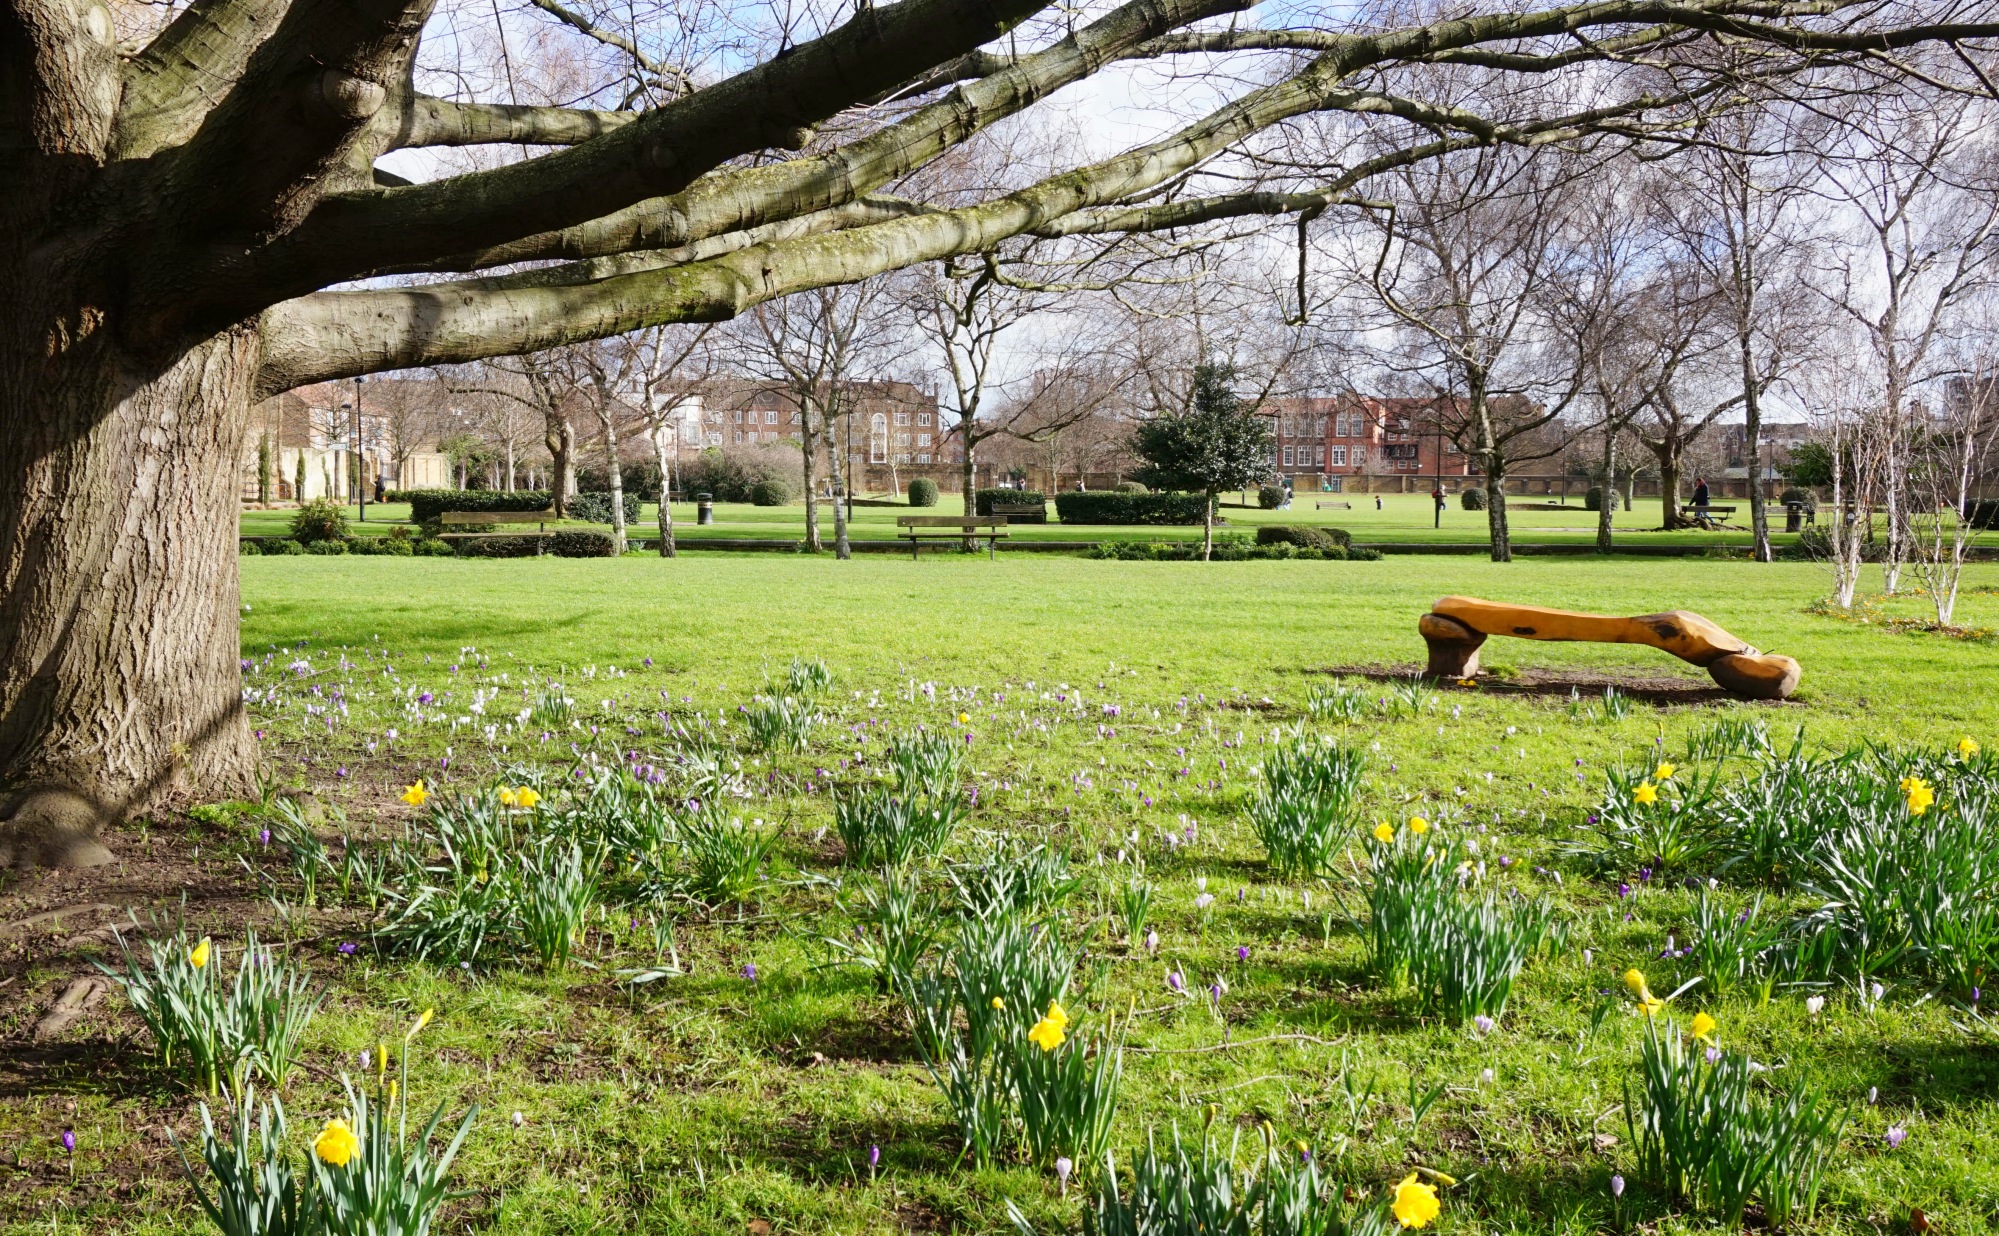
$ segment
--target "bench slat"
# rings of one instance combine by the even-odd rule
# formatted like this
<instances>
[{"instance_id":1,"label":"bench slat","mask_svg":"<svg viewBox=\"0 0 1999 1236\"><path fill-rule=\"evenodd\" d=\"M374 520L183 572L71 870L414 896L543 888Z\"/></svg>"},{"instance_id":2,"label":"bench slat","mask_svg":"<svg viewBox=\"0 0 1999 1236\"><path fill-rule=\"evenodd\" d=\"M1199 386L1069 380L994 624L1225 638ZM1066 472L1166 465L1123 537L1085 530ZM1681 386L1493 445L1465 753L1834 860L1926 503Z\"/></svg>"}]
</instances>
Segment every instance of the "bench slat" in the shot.
<instances>
[{"instance_id":1,"label":"bench slat","mask_svg":"<svg viewBox=\"0 0 1999 1236\"><path fill-rule=\"evenodd\" d=\"M977 518L932 516L903 516L896 519L899 528L949 528L963 530L988 528L1003 529L1008 525L1004 517L981 517Z\"/></svg>"},{"instance_id":2,"label":"bench slat","mask_svg":"<svg viewBox=\"0 0 1999 1236\"><path fill-rule=\"evenodd\" d=\"M481 524L525 522L545 522L556 517L552 511L528 511L524 512L446 512L441 515L440 522L447 524Z\"/></svg>"}]
</instances>

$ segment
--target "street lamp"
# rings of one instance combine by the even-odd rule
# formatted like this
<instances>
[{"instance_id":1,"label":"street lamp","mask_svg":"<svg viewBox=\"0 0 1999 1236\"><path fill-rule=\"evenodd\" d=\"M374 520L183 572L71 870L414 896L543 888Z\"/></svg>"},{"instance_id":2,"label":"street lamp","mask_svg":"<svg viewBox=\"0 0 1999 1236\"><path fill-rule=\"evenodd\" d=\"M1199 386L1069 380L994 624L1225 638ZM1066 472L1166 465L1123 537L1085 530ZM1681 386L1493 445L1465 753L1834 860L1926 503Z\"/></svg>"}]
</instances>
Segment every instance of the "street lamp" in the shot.
<instances>
[{"instance_id":1,"label":"street lamp","mask_svg":"<svg viewBox=\"0 0 1999 1236\"><path fill-rule=\"evenodd\" d=\"M359 521L366 522L366 503L365 462L361 397L364 377L357 375L354 379L355 389L353 402L354 416L354 450L353 454L352 485L359 509Z\"/></svg>"}]
</instances>

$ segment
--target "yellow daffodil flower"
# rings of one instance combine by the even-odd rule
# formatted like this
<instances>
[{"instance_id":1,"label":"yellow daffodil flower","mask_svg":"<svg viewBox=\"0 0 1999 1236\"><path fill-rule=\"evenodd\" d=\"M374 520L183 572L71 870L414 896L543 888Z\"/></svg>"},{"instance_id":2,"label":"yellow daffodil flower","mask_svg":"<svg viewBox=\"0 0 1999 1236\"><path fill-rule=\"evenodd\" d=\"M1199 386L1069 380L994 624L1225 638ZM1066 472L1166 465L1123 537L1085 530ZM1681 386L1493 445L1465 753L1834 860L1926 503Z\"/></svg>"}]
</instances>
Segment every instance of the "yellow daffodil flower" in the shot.
<instances>
[{"instance_id":1,"label":"yellow daffodil flower","mask_svg":"<svg viewBox=\"0 0 1999 1236\"><path fill-rule=\"evenodd\" d=\"M990 1002L992 1010L999 1011L1004 1009L1005 1003L1002 997L995 995Z\"/></svg>"},{"instance_id":2,"label":"yellow daffodil flower","mask_svg":"<svg viewBox=\"0 0 1999 1236\"><path fill-rule=\"evenodd\" d=\"M1424 834L1429 828L1429 822L1422 816L1411 816L1407 825L1411 833L1419 836Z\"/></svg>"},{"instance_id":3,"label":"yellow daffodil flower","mask_svg":"<svg viewBox=\"0 0 1999 1236\"><path fill-rule=\"evenodd\" d=\"M970 721L970 716L966 713L959 713L958 722L961 725L968 725Z\"/></svg>"},{"instance_id":4,"label":"yellow daffodil flower","mask_svg":"<svg viewBox=\"0 0 1999 1236\"><path fill-rule=\"evenodd\" d=\"M1642 805L1651 805L1657 802L1658 796L1658 790L1651 781L1647 780L1640 783L1632 792L1633 802Z\"/></svg>"},{"instance_id":5,"label":"yellow daffodil flower","mask_svg":"<svg viewBox=\"0 0 1999 1236\"><path fill-rule=\"evenodd\" d=\"M345 1167L360 1149L360 1142L344 1119L331 1119L313 1142L313 1153L322 1161L334 1167Z\"/></svg>"},{"instance_id":6,"label":"yellow daffodil flower","mask_svg":"<svg viewBox=\"0 0 1999 1236\"><path fill-rule=\"evenodd\" d=\"M1061 1005L1056 1001L1052 1001L1044 1018L1054 1023L1060 1028L1065 1030L1071 1020Z\"/></svg>"},{"instance_id":7,"label":"yellow daffodil flower","mask_svg":"<svg viewBox=\"0 0 1999 1236\"><path fill-rule=\"evenodd\" d=\"M1712 1046L1714 1042L1713 1036L1718 1027L1716 1020L1704 1011L1695 1015L1691 1027L1693 1037L1699 1041L1705 1042Z\"/></svg>"},{"instance_id":8,"label":"yellow daffodil flower","mask_svg":"<svg viewBox=\"0 0 1999 1236\"><path fill-rule=\"evenodd\" d=\"M1661 782L1668 780L1673 776L1677 766L1669 762L1661 762L1657 767L1654 774L1654 779Z\"/></svg>"},{"instance_id":9,"label":"yellow daffodil flower","mask_svg":"<svg viewBox=\"0 0 1999 1236\"><path fill-rule=\"evenodd\" d=\"M1378 823L1373 831L1373 836L1380 842L1385 844L1393 841L1395 834L1395 829L1384 821Z\"/></svg>"},{"instance_id":10,"label":"yellow daffodil flower","mask_svg":"<svg viewBox=\"0 0 1999 1236\"><path fill-rule=\"evenodd\" d=\"M1981 749L1980 744L1968 736L1963 736L1956 746L1956 751L1960 758L1968 760L1977 755Z\"/></svg>"},{"instance_id":11,"label":"yellow daffodil flower","mask_svg":"<svg viewBox=\"0 0 1999 1236\"><path fill-rule=\"evenodd\" d=\"M429 792L420 778L405 789L400 797L402 801L413 807L422 807L429 796Z\"/></svg>"},{"instance_id":12,"label":"yellow daffodil flower","mask_svg":"<svg viewBox=\"0 0 1999 1236\"><path fill-rule=\"evenodd\" d=\"M426 1008L412 1025L405 1035L405 1042L410 1041L434 1019L434 1008Z\"/></svg>"},{"instance_id":13,"label":"yellow daffodil flower","mask_svg":"<svg viewBox=\"0 0 1999 1236\"><path fill-rule=\"evenodd\" d=\"M1027 1034L1029 1040L1041 1048L1045 1053L1051 1052L1065 1040L1066 1036L1063 1027L1052 1020L1045 1018L1036 1023Z\"/></svg>"},{"instance_id":14,"label":"yellow daffodil flower","mask_svg":"<svg viewBox=\"0 0 1999 1236\"><path fill-rule=\"evenodd\" d=\"M521 786L516 792L516 800L521 808L528 810L534 810L542 799L537 790L529 786Z\"/></svg>"},{"instance_id":15,"label":"yellow daffodil flower","mask_svg":"<svg viewBox=\"0 0 1999 1236\"><path fill-rule=\"evenodd\" d=\"M1435 1188L1420 1181L1416 1173L1411 1173L1396 1186L1391 1211L1399 1223L1406 1228L1423 1228L1437 1218L1441 1209Z\"/></svg>"},{"instance_id":16,"label":"yellow daffodil flower","mask_svg":"<svg viewBox=\"0 0 1999 1236\"><path fill-rule=\"evenodd\" d=\"M1625 984L1636 1000L1639 1008L1649 1017L1654 1015L1664 1008L1664 1002L1650 992L1645 976L1638 969L1633 968L1626 971L1623 977Z\"/></svg>"},{"instance_id":17,"label":"yellow daffodil flower","mask_svg":"<svg viewBox=\"0 0 1999 1236\"><path fill-rule=\"evenodd\" d=\"M388 1052L385 1042L379 1042L377 1053L378 1078L385 1074L388 1061Z\"/></svg>"},{"instance_id":18,"label":"yellow daffodil flower","mask_svg":"<svg viewBox=\"0 0 1999 1236\"><path fill-rule=\"evenodd\" d=\"M203 937L193 949L188 953L188 961L195 969L202 969L208 964L212 952L211 942L208 937Z\"/></svg>"},{"instance_id":19,"label":"yellow daffodil flower","mask_svg":"<svg viewBox=\"0 0 1999 1236\"><path fill-rule=\"evenodd\" d=\"M1931 786L1922 778L1912 776L1904 779L1901 787L1907 796L1907 807L1911 814L1919 816L1925 814L1935 801L1935 795Z\"/></svg>"},{"instance_id":20,"label":"yellow daffodil flower","mask_svg":"<svg viewBox=\"0 0 1999 1236\"><path fill-rule=\"evenodd\" d=\"M498 793L498 799L502 806L511 808L517 805L517 798L515 793L511 788L502 787Z\"/></svg>"},{"instance_id":21,"label":"yellow daffodil flower","mask_svg":"<svg viewBox=\"0 0 1999 1236\"><path fill-rule=\"evenodd\" d=\"M388 1079L387 1088L388 1099L387 1102L388 1107L393 1108L398 1096L399 1087L397 1079L392 1078Z\"/></svg>"}]
</instances>

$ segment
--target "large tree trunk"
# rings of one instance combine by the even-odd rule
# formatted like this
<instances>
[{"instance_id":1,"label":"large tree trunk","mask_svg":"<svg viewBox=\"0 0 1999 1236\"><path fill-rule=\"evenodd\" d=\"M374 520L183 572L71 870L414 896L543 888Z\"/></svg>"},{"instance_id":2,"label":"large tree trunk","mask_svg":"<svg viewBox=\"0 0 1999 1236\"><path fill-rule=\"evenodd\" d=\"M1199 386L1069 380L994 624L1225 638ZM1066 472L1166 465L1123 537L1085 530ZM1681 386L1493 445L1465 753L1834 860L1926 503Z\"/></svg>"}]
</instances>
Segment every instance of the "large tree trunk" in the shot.
<instances>
[{"instance_id":1,"label":"large tree trunk","mask_svg":"<svg viewBox=\"0 0 1999 1236\"><path fill-rule=\"evenodd\" d=\"M817 469L816 453L820 432L813 419L814 411L813 400L803 399L800 404L801 412L801 440L803 456L803 483L805 491L806 546L809 551L817 553L823 549L818 522L818 497L816 491Z\"/></svg>"},{"instance_id":2,"label":"large tree trunk","mask_svg":"<svg viewBox=\"0 0 1999 1236\"><path fill-rule=\"evenodd\" d=\"M1613 431L1606 433L1602 458L1596 543L1599 552L1607 554L1614 552L1614 519L1617 501L1615 482L1617 457L1617 434Z\"/></svg>"},{"instance_id":3,"label":"large tree trunk","mask_svg":"<svg viewBox=\"0 0 1999 1236\"><path fill-rule=\"evenodd\" d=\"M655 432L655 441L660 478L660 490L658 511L659 553L661 557L670 558L677 556L671 507L671 470L675 448L668 445L666 441L669 430L662 429Z\"/></svg>"},{"instance_id":4,"label":"large tree trunk","mask_svg":"<svg viewBox=\"0 0 1999 1236\"><path fill-rule=\"evenodd\" d=\"M612 416L606 415L602 421L606 448L608 477L611 505L612 536L616 554L623 555L626 547L626 525L623 501L622 473L619 459L618 442Z\"/></svg>"},{"instance_id":5,"label":"large tree trunk","mask_svg":"<svg viewBox=\"0 0 1999 1236\"><path fill-rule=\"evenodd\" d=\"M112 859L95 834L104 823L201 794L246 790L257 759L240 700L237 567L238 481L235 467L246 426L258 341L248 329L231 330L157 364L120 353L104 327L58 340L60 317L16 306L16 329L0 336L0 438L11 446L0 461L0 814L0 864L92 865Z\"/></svg>"},{"instance_id":6,"label":"large tree trunk","mask_svg":"<svg viewBox=\"0 0 1999 1236\"><path fill-rule=\"evenodd\" d=\"M968 519L976 518L976 474L975 447L968 425L961 469L963 516ZM974 536L968 535L963 542L963 548L966 553L976 552L977 542Z\"/></svg>"},{"instance_id":7,"label":"large tree trunk","mask_svg":"<svg viewBox=\"0 0 1999 1236\"><path fill-rule=\"evenodd\" d=\"M1202 561L1211 561L1213 537L1213 525L1217 494L1213 490L1206 492L1204 507Z\"/></svg>"},{"instance_id":8,"label":"large tree trunk","mask_svg":"<svg viewBox=\"0 0 1999 1236\"><path fill-rule=\"evenodd\" d=\"M551 481L551 507L557 517L565 516L568 509L568 500L574 490L574 457L575 437L574 428L567 418L553 411L545 413L547 428L545 442L552 458Z\"/></svg>"},{"instance_id":9,"label":"large tree trunk","mask_svg":"<svg viewBox=\"0 0 1999 1236\"><path fill-rule=\"evenodd\" d=\"M834 489L835 543L835 557L844 560L851 558L848 527L849 491L853 480L846 475L842 429L843 414L827 417L827 438L831 462L830 466Z\"/></svg>"},{"instance_id":10,"label":"large tree trunk","mask_svg":"<svg viewBox=\"0 0 1999 1236\"><path fill-rule=\"evenodd\" d=\"M1661 481L1662 528L1670 531L1686 525L1679 512L1679 496L1682 468L1682 456L1679 444L1670 438L1653 448L1659 464Z\"/></svg>"},{"instance_id":11,"label":"large tree trunk","mask_svg":"<svg viewBox=\"0 0 1999 1236\"><path fill-rule=\"evenodd\" d=\"M1743 382L1745 421L1745 471L1749 482L1748 493L1753 543L1753 560L1760 562L1773 562L1774 557L1770 540L1766 504L1763 488L1760 442L1760 383L1755 369L1751 337L1745 330L1739 337Z\"/></svg>"}]
</instances>

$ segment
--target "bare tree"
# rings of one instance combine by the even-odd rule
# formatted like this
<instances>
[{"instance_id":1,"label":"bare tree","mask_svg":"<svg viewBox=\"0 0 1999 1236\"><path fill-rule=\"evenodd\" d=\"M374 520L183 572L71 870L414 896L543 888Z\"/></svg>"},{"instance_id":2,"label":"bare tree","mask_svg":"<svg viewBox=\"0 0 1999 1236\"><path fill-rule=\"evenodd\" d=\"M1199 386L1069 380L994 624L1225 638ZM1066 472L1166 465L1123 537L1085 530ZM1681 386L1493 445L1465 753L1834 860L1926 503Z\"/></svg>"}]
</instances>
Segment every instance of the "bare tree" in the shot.
<instances>
[{"instance_id":1,"label":"bare tree","mask_svg":"<svg viewBox=\"0 0 1999 1236\"><path fill-rule=\"evenodd\" d=\"M711 325L655 327L626 337L624 345L634 350L639 389L638 403L653 442L660 479L660 489L657 519L660 557L677 557L671 502L674 470L686 415L702 406L701 396L714 374L715 357Z\"/></svg>"},{"instance_id":2,"label":"bare tree","mask_svg":"<svg viewBox=\"0 0 1999 1236\"><path fill-rule=\"evenodd\" d=\"M1968 550L1980 530L1973 515L1978 483L1995 449L1995 437L1999 437L1999 373L1990 361L1974 354L1962 367L1962 375L1943 384L1912 463L1910 481L1917 508L1911 520L1911 554L1909 567L1929 597L1939 626L1951 625Z\"/></svg>"}]
</instances>

